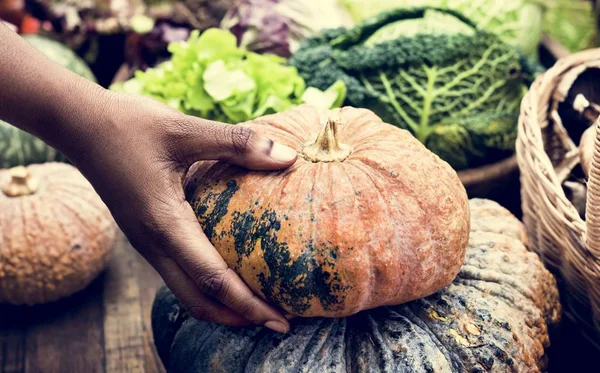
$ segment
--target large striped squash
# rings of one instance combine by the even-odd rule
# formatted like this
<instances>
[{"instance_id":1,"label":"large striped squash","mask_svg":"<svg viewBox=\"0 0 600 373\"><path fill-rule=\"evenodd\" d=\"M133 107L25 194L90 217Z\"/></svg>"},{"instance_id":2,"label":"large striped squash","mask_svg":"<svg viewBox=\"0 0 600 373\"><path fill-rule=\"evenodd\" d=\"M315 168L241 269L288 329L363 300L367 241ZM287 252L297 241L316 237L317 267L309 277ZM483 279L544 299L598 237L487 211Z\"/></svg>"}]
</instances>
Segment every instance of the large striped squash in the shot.
<instances>
[{"instance_id":1,"label":"large striped squash","mask_svg":"<svg viewBox=\"0 0 600 373\"><path fill-rule=\"evenodd\" d=\"M66 161L64 156L38 138L11 125L5 122L0 120L0 168L8 168L20 165L25 165L55 161ZM56 62L76 73L92 81L96 81L95 77L85 62L66 46L55 41L36 35L27 35L22 37L27 41L35 48Z\"/></svg>"},{"instance_id":2,"label":"large striped squash","mask_svg":"<svg viewBox=\"0 0 600 373\"><path fill-rule=\"evenodd\" d=\"M455 171L406 131L385 123L371 111L349 107L330 111L321 111L309 106L301 106L286 112L267 116L241 124L297 150L301 156L291 168L278 172L254 172L222 162L202 162L197 164L186 185L186 194L207 236L225 260L257 294L293 315L339 317L384 305L398 304L432 294L452 281L463 262L469 231L469 213L466 192Z\"/></svg>"}]
</instances>

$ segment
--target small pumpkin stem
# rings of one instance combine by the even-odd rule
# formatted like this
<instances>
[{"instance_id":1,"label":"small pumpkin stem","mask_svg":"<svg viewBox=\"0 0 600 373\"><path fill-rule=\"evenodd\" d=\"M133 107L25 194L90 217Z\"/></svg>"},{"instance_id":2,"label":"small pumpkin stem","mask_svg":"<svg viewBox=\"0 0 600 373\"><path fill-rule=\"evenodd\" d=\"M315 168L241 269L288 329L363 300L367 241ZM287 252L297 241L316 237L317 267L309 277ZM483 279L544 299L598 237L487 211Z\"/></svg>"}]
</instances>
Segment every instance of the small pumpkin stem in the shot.
<instances>
[{"instance_id":1,"label":"small pumpkin stem","mask_svg":"<svg viewBox=\"0 0 600 373\"><path fill-rule=\"evenodd\" d=\"M310 142L305 145L299 155L310 162L327 162L344 161L350 155L352 151L351 147L346 144L340 143L337 138L338 134L338 121L332 119L328 119L325 125L314 142Z\"/></svg>"},{"instance_id":2,"label":"small pumpkin stem","mask_svg":"<svg viewBox=\"0 0 600 373\"><path fill-rule=\"evenodd\" d=\"M39 180L38 180L30 175L26 167L22 166L18 166L10 169L11 180L8 184L4 186L3 190L4 194L10 197L17 197L29 195L34 194L39 188Z\"/></svg>"}]
</instances>

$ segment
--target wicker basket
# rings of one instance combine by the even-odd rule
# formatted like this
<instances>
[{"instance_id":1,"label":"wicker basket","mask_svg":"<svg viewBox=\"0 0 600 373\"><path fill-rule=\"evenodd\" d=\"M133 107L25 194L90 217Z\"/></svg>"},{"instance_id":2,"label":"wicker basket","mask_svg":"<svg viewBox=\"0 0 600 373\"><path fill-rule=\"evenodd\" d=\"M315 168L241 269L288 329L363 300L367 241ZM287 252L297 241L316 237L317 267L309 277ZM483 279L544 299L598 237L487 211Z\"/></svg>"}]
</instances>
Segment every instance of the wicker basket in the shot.
<instances>
[{"instance_id":1,"label":"wicker basket","mask_svg":"<svg viewBox=\"0 0 600 373\"><path fill-rule=\"evenodd\" d=\"M578 149L568 134L558 114L558 105L566 100L569 90L579 75L589 68L600 68L600 49L592 49L562 58L555 65L535 81L522 102L516 151L521 177L521 192L523 215L531 248L539 254L546 264L557 276L561 289L561 296L566 316L573 320L585 335L596 347L600 349L600 137L595 140L595 150L587 190L586 221L581 218L576 208L566 196L561 184L579 163ZM596 121L595 125L600 128L600 122Z\"/></svg>"}]
</instances>

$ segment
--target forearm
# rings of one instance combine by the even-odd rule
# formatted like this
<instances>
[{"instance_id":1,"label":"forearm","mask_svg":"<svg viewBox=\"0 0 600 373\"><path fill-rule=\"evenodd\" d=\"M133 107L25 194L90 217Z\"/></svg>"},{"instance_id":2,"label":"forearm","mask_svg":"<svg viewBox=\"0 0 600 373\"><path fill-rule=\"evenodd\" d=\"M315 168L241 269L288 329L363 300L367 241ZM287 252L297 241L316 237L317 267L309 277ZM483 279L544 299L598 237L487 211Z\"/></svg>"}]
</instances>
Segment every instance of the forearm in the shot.
<instances>
[{"instance_id":1,"label":"forearm","mask_svg":"<svg viewBox=\"0 0 600 373\"><path fill-rule=\"evenodd\" d=\"M0 83L3 89L0 90L0 118L40 138L52 146L66 153L78 151L77 144L100 130L97 124L105 121L99 120L106 112L110 95L101 87L85 79L55 63L33 48L19 36L0 23Z\"/></svg>"}]
</instances>

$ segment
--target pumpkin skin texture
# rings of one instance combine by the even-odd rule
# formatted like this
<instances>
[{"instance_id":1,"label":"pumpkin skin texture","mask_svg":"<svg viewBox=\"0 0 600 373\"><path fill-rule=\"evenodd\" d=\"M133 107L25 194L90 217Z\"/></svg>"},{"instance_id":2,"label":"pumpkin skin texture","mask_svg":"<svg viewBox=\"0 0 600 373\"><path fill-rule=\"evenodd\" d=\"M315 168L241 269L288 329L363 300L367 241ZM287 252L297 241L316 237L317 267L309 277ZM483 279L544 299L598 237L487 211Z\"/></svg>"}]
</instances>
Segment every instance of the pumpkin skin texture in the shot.
<instances>
[{"instance_id":1,"label":"pumpkin skin texture","mask_svg":"<svg viewBox=\"0 0 600 373\"><path fill-rule=\"evenodd\" d=\"M106 266L117 232L116 225L108 209L85 178L73 166L62 163L44 163L0 171L0 227L0 303L32 305L54 301L72 294L86 287Z\"/></svg>"},{"instance_id":2,"label":"pumpkin skin texture","mask_svg":"<svg viewBox=\"0 0 600 373\"><path fill-rule=\"evenodd\" d=\"M455 171L406 131L385 123L371 111L349 107L330 111L323 111L304 105L286 112L267 116L240 124L299 151L299 158L291 168L277 172L254 172L222 162L200 162L193 167L186 183L186 198L192 206L205 233L230 267L236 271L256 294L292 315L308 317L341 317L384 305L398 304L432 294L452 281L463 262L469 231L469 212L466 192Z\"/></svg>"},{"instance_id":3,"label":"pumpkin skin texture","mask_svg":"<svg viewBox=\"0 0 600 373\"><path fill-rule=\"evenodd\" d=\"M485 225L473 224L464 265L452 283L433 295L400 305L380 307L345 318L298 318L291 320L292 327L288 334L280 334L261 327L232 328L191 318L171 292L164 287L157 292L152 311L152 325L158 353L170 373L208 372L219 373L321 372L325 373L430 372L540 372L546 370L545 348L549 346L549 328L559 321L561 313L556 282L535 253L529 252L519 239L523 228L520 222L513 218L509 230L502 216L511 214L493 201L471 200L472 215L487 221Z\"/></svg>"}]
</instances>

